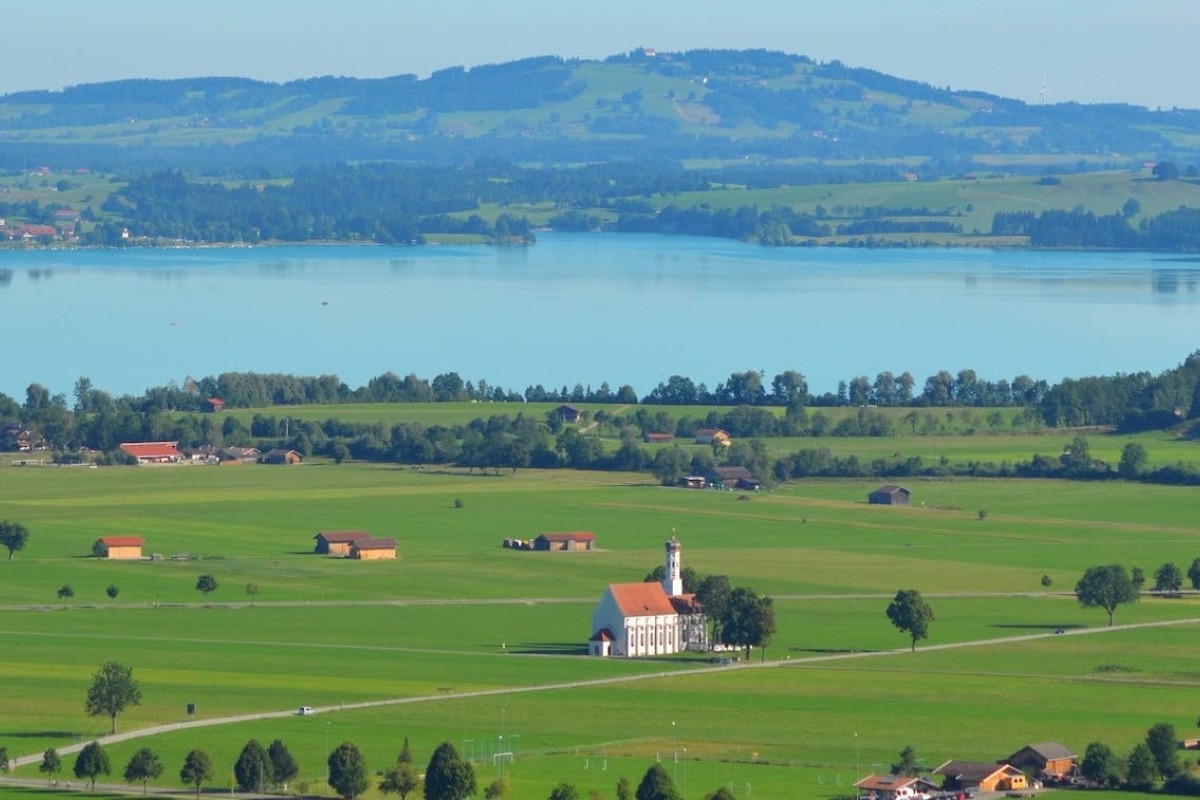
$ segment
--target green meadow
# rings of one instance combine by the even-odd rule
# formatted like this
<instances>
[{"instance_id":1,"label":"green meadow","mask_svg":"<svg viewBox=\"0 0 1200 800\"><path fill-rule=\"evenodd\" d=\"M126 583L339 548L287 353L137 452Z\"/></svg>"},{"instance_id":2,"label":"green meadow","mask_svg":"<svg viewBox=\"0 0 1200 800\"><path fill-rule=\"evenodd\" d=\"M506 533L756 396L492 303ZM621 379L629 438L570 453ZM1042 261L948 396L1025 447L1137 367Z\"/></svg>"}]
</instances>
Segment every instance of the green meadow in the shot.
<instances>
[{"instance_id":1,"label":"green meadow","mask_svg":"<svg viewBox=\"0 0 1200 800\"><path fill-rule=\"evenodd\" d=\"M109 721L83 715L83 697L95 667L110 658L133 666L144 700L117 719L121 732L186 721L190 702L200 723L226 716L281 713L279 717L184 729L108 745L116 779L137 747L154 746L167 766L161 785L170 787L187 750L204 747L218 766L211 790L228 790L232 765L247 739L284 739L301 765L292 793L323 794L324 753L346 739L360 744L374 773L387 768L408 736L422 765L439 742L449 739L475 761L481 785L505 774L516 798L543 798L559 780L612 798L619 776L636 782L655 758L666 764L689 799L728 785L741 798L831 798L848 794L855 773L884 770L909 743L930 768L950 758L996 760L1031 742L1058 740L1080 752L1095 739L1125 754L1155 722L1171 722L1185 737L1198 713L1200 596L1152 597L1120 609L1112 631L1101 611L1080 608L1070 591L1088 565L1118 562L1152 572L1168 560L1185 569L1200 553L1200 494L1193 489L1114 482L917 480L908 509L866 505L873 481L801 481L754 495L661 488L645 475L525 470L499 475L316 461L295 467L0 468L0 518L22 521L32 533L28 546L0 566L0 744L15 758L105 735ZM766 652L728 667L697 653L637 662L585 656L593 606L607 583L639 580L662 560L662 542L674 532L682 540L684 564L774 597L779 628ZM398 538L396 561L358 562L312 554L315 532L345 528ZM920 589L937 613L929 637L911 654L908 639L889 625L883 610L899 588ZM534 553L503 549L500 541L557 530L593 530L598 552ZM108 563L89 556L97 536L138 534L161 560ZM193 588L200 574L213 574L220 587L206 599ZM965 451L1011 437L955 437ZM6 788L6 797L45 797L48 790ZM37 778L36 764L17 768L17 776ZM293 713L302 704L318 708L312 717ZM65 584L75 593L64 601L55 594Z\"/></svg>"}]
</instances>

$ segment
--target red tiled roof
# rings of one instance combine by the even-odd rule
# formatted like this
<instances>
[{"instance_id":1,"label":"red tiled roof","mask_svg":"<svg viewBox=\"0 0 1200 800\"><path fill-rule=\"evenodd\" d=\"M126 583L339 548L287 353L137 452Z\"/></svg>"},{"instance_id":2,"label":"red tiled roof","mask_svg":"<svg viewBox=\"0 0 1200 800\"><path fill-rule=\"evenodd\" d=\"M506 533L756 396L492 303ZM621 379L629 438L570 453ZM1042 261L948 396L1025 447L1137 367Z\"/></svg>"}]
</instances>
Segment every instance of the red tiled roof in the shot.
<instances>
[{"instance_id":1,"label":"red tiled roof","mask_svg":"<svg viewBox=\"0 0 1200 800\"><path fill-rule=\"evenodd\" d=\"M588 532L572 532L570 533L544 533L539 537L547 541L556 542L579 541L595 541L595 534Z\"/></svg>"},{"instance_id":2,"label":"red tiled roof","mask_svg":"<svg viewBox=\"0 0 1200 800\"><path fill-rule=\"evenodd\" d=\"M677 614L676 609L660 582L640 582L636 583L610 584L609 588L619 608L624 616L664 616Z\"/></svg>"},{"instance_id":3,"label":"red tiled roof","mask_svg":"<svg viewBox=\"0 0 1200 800\"><path fill-rule=\"evenodd\" d=\"M141 443L121 443L119 448L123 451L136 458L167 458L171 457L180 458L183 454L177 449L177 442L143 442Z\"/></svg>"},{"instance_id":4,"label":"red tiled roof","mask_svg":"<svg viewBox=\"0 0 1200 800\"><path fill-rule=\"evenodd\" d=\"M322 538L329 543L341 543L364 542L371 541L372 537L366 531L330 531L326 532L320 532L313 538Z\"/></svg>"},{"instance_id":5,"label":"red tiled roof","mask_svg":"<svg viewBox=\"0 0 1200 800\"><path fill-rule=\"evenodd\" d=\"M139 547L143 546L144 542L143 538L139 536L113 536L111 537L100 537L99 541L107 547Z\"/></svg>"},{"instance_id":6,"label":"red tiled roof","mask_svg":"<svg viewBox=\"0 0 1200 800\"><path fill-rule=\"evenodd\" d=\"M379 550L383 549L394 550L397 546L394 538L367 538L354 541L354 546L359 550Z\"/></svg>"},{"instance_id":7,"label":"red tiled roof","mask_svg":"<svg viewBox=\"0 0 1200 800\"><path fill-rule=\"evenodd\" d=\"M669 596L669 599L676 612L683 615L695 613L700 613L701 609L695 598L695 594L681 594L683 595Z\"/></svg>"}]
</instances>

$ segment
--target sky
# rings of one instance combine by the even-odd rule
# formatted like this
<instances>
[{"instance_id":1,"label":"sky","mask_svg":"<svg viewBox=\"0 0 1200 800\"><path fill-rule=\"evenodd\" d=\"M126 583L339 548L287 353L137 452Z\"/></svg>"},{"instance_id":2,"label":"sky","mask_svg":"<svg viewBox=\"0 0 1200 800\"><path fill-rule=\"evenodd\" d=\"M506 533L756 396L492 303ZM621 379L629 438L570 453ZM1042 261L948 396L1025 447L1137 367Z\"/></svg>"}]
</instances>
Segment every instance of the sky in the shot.
<instances>
[{"instance_id":1,"label":"sky","mask_svg":"<svg viewBox=\"0 0 1200 800\"><path fill-rule=\"evenodd\" d=\"M766 48L869 68L945 88L980 90L1033 103L1044 102L1123 102L1155 108L1200 108L1200 49L1194 40L1200 21L1198 0L667 0L506 0L337 0L60 0L49 15L25 19L0 48L0 93L141 77L164 78L228 75L280 82L322 75L373 77L412 73L423 76L446 66L498 63L535 55L599 58L644 46L669 51L703 48Z\"/></svg>"}]
</instances>

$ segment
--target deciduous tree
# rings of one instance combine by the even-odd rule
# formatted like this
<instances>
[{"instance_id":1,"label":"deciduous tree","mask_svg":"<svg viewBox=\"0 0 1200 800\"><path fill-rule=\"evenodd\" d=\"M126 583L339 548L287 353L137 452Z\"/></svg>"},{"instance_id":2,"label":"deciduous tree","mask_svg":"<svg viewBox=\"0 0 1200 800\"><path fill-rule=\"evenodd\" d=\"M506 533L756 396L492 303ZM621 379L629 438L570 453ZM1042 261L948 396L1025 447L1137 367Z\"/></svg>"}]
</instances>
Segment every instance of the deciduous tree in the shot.
<instances>
[{"instance_id":1,"label":"deciduous tree","mask_svg":"<svg viewBox=\"0 0 1200 800\"><path fill-rule=\"evenodd\" d=\"M243 791L258 793L262 793L267 785L274 780L272 765L266 750L257 739L251 739L244 746L234 766L234 776L238 787Z\"/></svg>"},{"instance_id":2,"label":"deciduous tree","mask_svg":"<svg viewBox=\"0 0 1200 800\"><path fill-rule=\"evenodd\" d=\"M62 768L61 758L56 749L50 748L44 752L42 761L38 771L50 778L59 773Z\"/></svg>"},{"instance_id":3,"label":"deciduous tree","mask_svg":"<svg viewBox=\"0 0 1200 800\"><path fill-rule=\"evenodd\" d=\"M1178 595L1183 586L1183 574L1174 563L1168 562L1159 567L1155 574L1154 592L1174 595Z\"/></svg>"},{"instance_id":4,"label":"deciduous tree","mask_svg":"<svg viewBox=\"0 0 1200 800\"><path fill-rule=\"evenodd\" d=\"M126 782L131 783L139 781L143 782L143 794L147 794L148 781L160 777L163 771L163 766L157 753L149 747L143 747L133 754L125 769L123 777Z\"/></svg>"},{"instance_id":5,"label":"deciduous tree","mask_svg":"<svg viewBox=\"0 0 1200 800\"><path fill-rule=\"evenodd\" d=\"M141 690L132 675L132 668L112 660L101 665L94 676L85 701L85 712L91 716L109 715L111 723L111 733L116 733L115 719L126 707L139 705L141 701Z\"/></svg>"},{"instance_id":6,"label":"deciduous tree","mask_svg":"<svg viewBox=\"0 0 1200 800\"><path fill-rule=\"evenodd\" d=\"M1139 742L1131 751L1126 760L1126 783L1128 788L1139 791L1146 791L1153 788L1157 773L1157 769L1153 755L1145 742Z\"/></svg>"},{"instance_id":7,"label":"deciduous tree","mask_svg":"<svg viewBox=\"0 0 1200 800\"><path fill-rule=\"evenodd\" d=\"M199 798L201 785L213 777L213 768L211 760L205 751L198 749L193 749L186 756L179 773L180 779L185 785L195 786L196 798Z\"/></svg>"},{"instance_id":8,"label":"deciduous tree","mask_svg":"<svg viewBox=\"0 0 1200 800\"><path fill-rule=\"evenodd\" d=\"M1107 744L1099 742L1092 742L1087 747L1080 765L1081 772L1085 777L1103 787L1110 788L1116 787L1120 781L1120 760Z\"/></svg>"},{"instance_id":9,"label":"deciduous tree","mask_svg":"<svg viewBox=\"0 0 1200 800\"><path fill-rule=\"evenodd\" d=\"M1076 584L1075 593L1080 604L1085 608L1100 607L1108 613L1109 626L1113 626L1115 611L1120 605L1136 602L1138 598L1138 591L1133 581L1123 566L1113 565L1090 567Z\"/></svg>"},{"instance_id":10,"label":"deciduous tree","mask_svg":"<svg viewBox=\"0 0 1200 800\"><path fill-rule=\"evenodd\" d=\"M889 605L886 611L888 619L900 631L908 634L911 638L911 650L915 651L917 641L928 637L929 623L936 619L932 609L917 590L900 590Z\"/></svg>"},{"instance_id":11,"label":"deciduous tree","mask_svg":"<svg viewBox=\"0 0 1200 800\"><path fill-rule=\"evenodd\" d=\"M1168 723L1157 723L1148 730L1145 740L1145 744L1153 756L1158 774L1165 778L1171 778L1178 770L1178 744L1174 727Z\"/></svg>"},{"instance_id":12,"label":"deciduous tree","mask_svg":"<svg viewBox=\"0 0 1200 800\"><path fill-rule=\"evenodd\" d=\"M365 791L369 786L366 762L361 750L352 742L347 741L343 743L329 755L327 763L329 772L328 783L344 800L351 800Z\"/></svg>"},{"instance_id":13,"label":"deciduous tree","mask_svg":"<svg viewBox=\"0 0 1200 800\"><path fill-rule=\"evenodd\" d=\"M386 794L398 794L402 800L406 800L407 796L421 787L421 780L415 768L411 762L399 761L389 770L385 774L379 786L380 791Z\"/></svg>"},{"instance_id":14,"label":"deciduous tree","mask_svg":"<svg viewBox=\"0 0 1200 800\"><path fill-rule=\"evenodd\" d=\"M29 531L25 526L19 523L6 520L0 520L0 544L7 548L9 561L13 559L15 552L22 550L26 546L29 536Z\"/></svg>"},{"instance_id":15,"label":"deciduous tree","mask_svg":"<svg viewBox=\"0 0 1200 800\"><path fill-rule=\"evenodd\" d=\"M476 792L476 778L472 766L463 760L452 743L443 741L434 752L426 769L424 785L424 800L465 800Z\"/></svg>"},{"instance_id":16,"label":"deciduous tree","mask_svg":"<svg viewBox=\"0 0 1200 800\"><path fill-rule=\"evenodd\" d=\"M93 741L80 750L75 762L73 771L76 778L88 781L90 788L94 790L97 776L110 774L111 770L108 754L98 742Z\"/></svg>"},{"instance_id":17,"label":"deciduous tree","mask_svg":"<svg viewBox=\"0 0 1200 800\"><path fill-rule=\"evenodd\" d=\"M1187 573L1192 589L1200 590L1200 558L1195 558L1188 569Z\"/></svg>"},{"instance_id":18,"label":"deciduous tree","mask_svg":"<svg viewBox=\"0 0 1200 800\"><path fill-rule=\"evenodd\" d=\"M509 787L508 782L505 778L497 778L491 782L485 790L485 800L503 800L507 795Z\"/></svg>"},{"instance_id":19,"label":"deciduous tree","mask_svg":"<svg viewBox=\"0 0 1200 800\"><path fill-rule=\"evenodd\" d=\"M206 602L209 594L218 588L218 583L214 576L206 574L198 577L196 585L196 589L202 593Z\"/></svg>"},{"instance_id":20,"label":"deciduous tree","mask_svg":"<svg viewBox=\"0 0 1200 800\"><path fill-rule=\"evenodd\" d=\"M551 791L547 800L580 800L580 796L577 788L573 785L563 782L559 782Z\"/></svg>"}]
</instances>

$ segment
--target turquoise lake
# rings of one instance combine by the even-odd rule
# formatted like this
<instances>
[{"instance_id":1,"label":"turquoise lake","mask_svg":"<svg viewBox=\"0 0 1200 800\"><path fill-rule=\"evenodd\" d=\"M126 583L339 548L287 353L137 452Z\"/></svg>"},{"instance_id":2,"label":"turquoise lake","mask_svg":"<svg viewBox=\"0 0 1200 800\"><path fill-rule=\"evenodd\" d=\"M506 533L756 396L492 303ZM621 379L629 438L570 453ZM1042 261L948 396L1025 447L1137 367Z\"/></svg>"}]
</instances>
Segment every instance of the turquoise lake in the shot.
<instances>
[{"instance_id":1,"label":"turquoise lake","mask_svg":"<svg viewBox=\"0 0 1200 800\"><path fill-rule=\"evenodd\" d=\"M725 240L642 235L546 233L529 248L324 246L112 251L107 250L0 252L0 391L20 401L32 381L68 395L80 375L112 394L140 393L148 387L232 371L335 374L353 387L387 371L431 378L445 371L511 389L630 383L641 396L674 373L714 387L733 371L804 372L814 393L834 391L839 380L908 370L920 386L938 370L972 369L991 381L1023 374L1053 382L1065 377L1168 369L1200 347L1200 261L1155 254L956 249L771 249Z\"/></svg>"}]
</instances>

